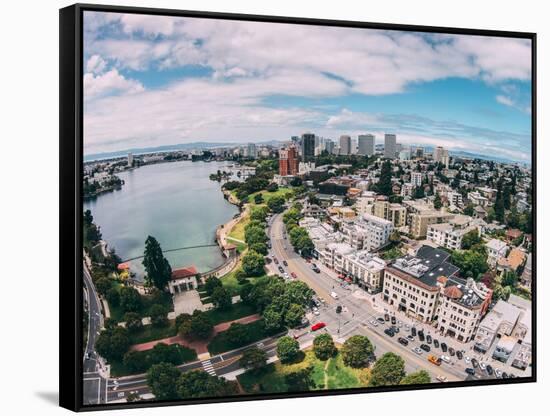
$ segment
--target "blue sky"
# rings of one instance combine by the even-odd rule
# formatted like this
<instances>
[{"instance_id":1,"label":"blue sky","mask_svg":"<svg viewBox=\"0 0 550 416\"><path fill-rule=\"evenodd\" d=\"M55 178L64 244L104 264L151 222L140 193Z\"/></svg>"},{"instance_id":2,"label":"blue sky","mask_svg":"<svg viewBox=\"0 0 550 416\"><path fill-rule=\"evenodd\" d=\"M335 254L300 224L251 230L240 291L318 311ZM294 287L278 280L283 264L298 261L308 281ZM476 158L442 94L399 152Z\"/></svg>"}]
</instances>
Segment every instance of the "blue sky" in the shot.
<instances>
[{"instance_id":1,"label":"blue sky","mask_svg":"<svg viewBox=\"0 0 550 416\"><path fill-rule=\"evenodd\" d=\"M531 120L531 67L529 40L338 28L154 16L86 12L84 32L85 150L86 154L197 141L217 142L283 140L310 130L321 136L336 139L342 134L374 133L380 143L385 132L397 133L399 143L408 144L444 145L452 150L465 150L522 161L530 160Z\"/></svg>"}]
</instances>

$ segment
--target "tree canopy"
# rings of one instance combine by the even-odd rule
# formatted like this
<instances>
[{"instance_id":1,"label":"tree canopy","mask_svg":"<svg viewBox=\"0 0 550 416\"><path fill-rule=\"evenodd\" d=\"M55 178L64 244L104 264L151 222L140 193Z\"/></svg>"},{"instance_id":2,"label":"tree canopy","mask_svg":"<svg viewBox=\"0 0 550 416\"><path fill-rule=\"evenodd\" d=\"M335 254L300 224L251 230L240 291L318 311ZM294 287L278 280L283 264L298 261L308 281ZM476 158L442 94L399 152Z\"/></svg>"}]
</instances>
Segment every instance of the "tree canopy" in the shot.
<instances>
[{"instance_id":1,"label":"tree canopy","mask_svg":"<svg viewBox=\"0 0 550 416\"><path fill-rule=\"evenodd\" d=\"M145 279L148 284L162 290L164 290L170 279L172 271L170 265L164 256L160 245L154 237L148 236L145 243L145 248L144 257L142 262L146 271Z\"/></svg>"},{"instance_id":2,"label":"tree canopy","mask_svg":"<svg viewBox=\"0 0 550 416\"><path fill-rule=\"evenodd\" d=\"M366 366L372 358L374 353L374 348L371 342L366 336L358 335L354 335L346 340L341 349L342 358L345 364L354 368L358 368Z\"/></svg>"},{"instance_id":3,"label":"tree canopy","mask_svg":"<svg viewBox=\"0 0 550 416\"><path fill-rule=\"evenodd\" d=\"M390 386L399 384L405 376L405 362L400 356L392 352L388 352L381 356L375 363L372 369L369 384L371 386Z\"/></svg>"}]
</instances>

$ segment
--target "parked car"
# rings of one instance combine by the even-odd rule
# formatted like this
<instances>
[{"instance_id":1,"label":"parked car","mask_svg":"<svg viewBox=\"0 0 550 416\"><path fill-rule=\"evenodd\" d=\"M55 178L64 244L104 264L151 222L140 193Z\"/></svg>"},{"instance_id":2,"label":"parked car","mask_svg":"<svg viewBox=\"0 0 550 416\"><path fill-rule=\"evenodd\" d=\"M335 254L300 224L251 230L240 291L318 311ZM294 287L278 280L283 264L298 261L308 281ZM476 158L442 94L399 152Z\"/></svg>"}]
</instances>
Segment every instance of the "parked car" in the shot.
<instances>
[{"instance_id":1,"label":"parked car","mask_svg":"<svg viewBox=\"0 0 550 416\"><path fill-rule=\"evenodd\" d=\"M279 264L279 262L277 258L275 257L273 257L273 260L275 264Z\"/></svg>"},{"instance_id":2,"label":"parked car","mask_svg":"<svg viewBox=\"0 0 550 416\"><path fill-rule=\"evenodd\" d=\"M456 351L456 355L459 360L462 360L463 359L463 355L462 351Z\"/></svg>"},{"instance_id":3,"label":"parked car","mask_svg":"<svg viewBox=\"0 0 550 416\"><path fill-rule=\"evenodd\" d=\"M504 379L508 379L509 377L508 373L504 372L502 372L502 378Z\"/></svg>"},{"instance_id":4,"label":"parked car","mask_svg":"<svg viewBox=\"0 0 550 416\"><path fill-rule=\"evenodd\" d=\"M449 351L450 356L454 356L455 354L455 350L453 349L455 348L449 347L448 351Z\"/></svg>"},{"instance_id":5,"label":"parked car","mask_svg":"<svg viewBox=\"0 0 550 416\"><path fill-rule=\"evenodd\" d=\"M440 366L441 364L441 360L440 358L435 356L436 355L429 355L427 358L431 363Z\"/></svg>"},{"instance_id":6,"label":"parked car","mask_svg":"<svg viewBox=\"0 0 550 416\"><path fill-rule=\"evenodd\" d=\"M370 323L372 326L376 327L378 326L378 322L375 320L371 320Z\"/></svg>"},{"instance_id":7,"label":"parked car","mask_svg":"<svg viewBox=\"0 0 550 416\"><path fill-rule=\"evenodd\" d=\"M392 325L396 325L396 320L395 316L391 316L391 323Z\"/></svg>"},{"instance_id":8,"label":"parked car","mask_svg":"<svg viewBox=\"0 0 550 416\"><path fill-rule=\"evenodd\" d=\"M319 274L321 271L319 268L315 267L311 269L316 273Z\"/></svg>"},{"instance_id":9,"label":"parked car","mask_svg":"<svg viewBox=\"0 0 550 416\"><path fill-rule=\"evenodd\" d=\"M447 363L450 363L451 360L449 356L445 355L441 355L441 360Z\"/></svg>"},{"instance_id":10,"label":"parked car","mask_svg":"<svg viewBox=\"0 0 550 416\"><path fill-rule=\"evenodd\" d=\"M443 342L441 344L441 348L443 352L447 352L447 344Z\"/></svg>"},{"instance_id":11,"label":"parked car","mask_svg":"<svg viewBox=\"0 0 550 416\"><path fill-rule=\"evenodd\" d=\"M392 337L396 334L394 332L391 328L386 328L384 331L385 334L391 337Z\"/></svg>"},{"instance_id":12,"label":"parked car","mask_svg":"<svg viewBox=\"0 0 550 416\"><path fill-rule=\"evenodd\" d=\"M427 335L426 340L427 343L430 344L432 343L432 339L431 335Z\"/></svg>"},{"instance_id":13,"label":"parked car","mask_svg":"<svg viewBox=\"0 0 550 416\"><path fill-rule=\"evenodd\" d=\"M429 352L431 350L430 346L429 346L426 344L422 344L421 343L420 348L423 350L427 352Z\"/></svg>"},{"instance_id":14,"label":"parked car","mask_svg":"<svg viewBox=\"0 0 550 416\"><path fill-rule=\"evenodd\" d=\"M493 375L494 371L491 365L489 363L486 367L486 370L489 375Z\"/></svg>"},{"instance_id":15,"label":"parked car","mask_svg":"<svg viewBox=\"0 0 550 416\"><path fill-rule=\"evenodd\" d=\"M334 299L338 299L339 297L337 293L333 291L334 292L331 292L330 296Z\"/></svg>"},{"instance_id":16,"label":"parked car","mask_svg":"<svg viewBox=\"0 0 550 416\"><path fill-rule=\"evenodd\" d=\"M447 382L448 378L442 375L438 375L436 378L437 381L442 382L442 383Z\"/></svg>"},{"instance_id":17,"label":"parked car","mask_svg":"<svg viewBox=\"0 0 550 416\"><path fill-rule=\"evenodd\" d=\"M400 331L400 329L396 326L392 326L392 328L395 333L399 333Z\"/></svg>"},{"instance_id":18,"label":"parked car","mask_svg":"<svg viewBox=\"0 0 550 416\"><path fill-rule=\"evenodd\" d=\"M387 312L384 316L385 321L389 321L390 319L389 313L388 315Z\"/></svg>"},{"instance_id":19,"label":"parked car","mask_svg":"<svg viewBox=\"0 0 550 416\"><path fill-rule=\"evenodd\" d=\"M385 322L384 318L380 317L379 318L378 316L377 321L383 324L385 323Z\"/></svg>"},{"instance_id":20,"label":"parked car","mask_svg":"<svg viewBox=\"0 0 550 416\"><path fill-rule=\"evenodd\" d=\"M297 279L297 276L295 272L291 272L290 275L295 279Z\"/></svg>"},{"instance_id":21,"label":"parked car","mask_svg":"<svg viewBox=\"0 0 550 416\"><path fill-rule=\"evenodd\" d=\"M398 342L404 346L407 346L409 342L406 338L400 337L398 338Z\"/></svg>"},{"instance_id":22,"label":"parked car","mask_svg":"<svg viewBox=\"0 0 550 416\"><path fill-rule=\"evenodd\" d=\"M473 368L477 368L479 365L478 361L474 358L472 358L471 363L473 367Z\"/></svg>"},{"instance_id":23,"label":"parked car","mask_svg":"<svg viewBox=\"0 0 550 416\"><path fill-rule=\"evenodd\" d=\"M480 369L484 371L486 370L487 366L487 364L483 362L480 362L479 365Z\"/></svg>"},{"instance_id":24,"label":"parked car","mask_svg":"<svg viewBox=\"0 0 550 416\"><path fill-rule=\"evenodd\" d=\"M475 374L475 370L472 368L469 367L465 369L465 372L468 374L473 376Z\"/></svg>"},{"instance_id":25,"label":"parked car","mask_svg":"<svg viewBox=\"0 0 550 416\"><path fill-rule=\"evenodd\" d=\"M414 335L413 337L410 333L407 337L407 338L409 341L413 341L414 339Z\"/></svg>"},{"instance_id":26,"label":"parked car","mask_svg":"<svg viewBox=\"0 0 550 416\"><path fill-rule=\"evenodd\" d=\"M288 262L285 260L283 260L283 263L285 267L288 267Z\"/></svg>"},{"instance_id":27,"label":"parked car","mask_svg":"<svg viewBox=\"0 0 550 416\"><path fill-rule=\"evenodd\" d=\"M420 341L423 342L425 339L424 333L421 329L419 332L418 330L418 336Z\"/></svg>"},{"instance_id":28,"label":"parked car","mask_svg":"<svg viewBox=\"0 0 550 416\"><path fill-rule=\"evenodd\" d=\"M495 369L494 372L495 372L495 376L498 378L502 378L502 371L498 369Z\"/></svg>"},{"instance_id":29,"label":"parked car","mask_svg":"<svg viewBox=\"0 0 550 416\"><path fill-rule=\"evenodd\" d=\"M416 336L417 335L417 331L415 327L412 327L411 330L411 334L412 336Z\"/></svg>"},{"instance_id":30,"label":"parked car","mask_svg":"<svg viewBox=\"0 0 550 416\"><path fill-rule=\"evenodd\" d=\"M436 339L434 339L433 342L434 347L439 348L440 345L438 340Z\"/></svg>"},{"instance_id":31,"label":"parked car","mask_svg":"<svg viewBox=\"0 0 550 416\"><path fill-rule=\"evenodd\" d=\"M282 266L279 266L278 269L280 273L284 273L284 270Z\"/></svg>"},{"instance_id":32,"label":"parked car","mask_svg":"<svg viewBox=\"0 0 550 416\"><path fill-rule=\"evenodd\" d=\"M311 327L312 332L313 331L316 331L325 327L326 327L326 324L323 322L319 322L315 324Z\"/></svg>"},{"instance_id":33,"label":"parked car","mask_svg":"<svg viewBox=\"0 0 550 416\"><path fill-rule=\"evenodd\" d=\"M421 349L418 347L413 347L411 350L417 354L420 355L423 353L422 349Z\"/></svg>"},{"instance_id":34,"label":"parked car","mask_svg":"<svg viewBox=\"0 0 550 416\"><path fill-rule=\"evenodd\" d=\"M464 359L466 363L470 363L471 359L469 356L465 356L465 357Z\"/></svg>"}]
</instances>

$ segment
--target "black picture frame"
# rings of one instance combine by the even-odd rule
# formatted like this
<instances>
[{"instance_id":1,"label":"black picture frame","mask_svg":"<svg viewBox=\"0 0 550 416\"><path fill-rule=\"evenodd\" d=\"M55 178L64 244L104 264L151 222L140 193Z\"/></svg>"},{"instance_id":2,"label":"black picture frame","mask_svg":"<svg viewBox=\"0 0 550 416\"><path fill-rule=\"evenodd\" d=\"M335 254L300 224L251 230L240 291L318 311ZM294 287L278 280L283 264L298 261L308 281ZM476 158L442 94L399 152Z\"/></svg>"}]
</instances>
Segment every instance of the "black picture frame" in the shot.
<instances>
[{"instance_id":1,"label":"black picture frame","mask_svg":"<svg viewBox=\"0 0 550 416\"><path fill-rule=\"evenodd\" d=\"M205 403L238 402L258 400L383 392L395 392L407 390L433 389L537 382L537 252L536 214L537 210L536 174L537 122L536 33L380 23L372 23L323 19L208 12L105 5L77 4L59 10L60 54L59 89L60 95L59 119L60 133L59 163L60 175L60 196L59 263L60 267L59 286L60 337L59 400L60 406L75 411L109 410L129 408L140 408ZM374 29L379 29L529 39L532 43L532 96L531 100L532 146L533 213L532 290L532 368L531 377L496 380L478 380L408 386L376 387L277 394L263 394L171 401L161 401L88 405L82 403L83 391L82 382L83 370L82 353L83 349L82 330L83 307L82 296L83 291L82 218L83 120L83 11L128 13L233 20Z\"/></svg>"}]
</instances>

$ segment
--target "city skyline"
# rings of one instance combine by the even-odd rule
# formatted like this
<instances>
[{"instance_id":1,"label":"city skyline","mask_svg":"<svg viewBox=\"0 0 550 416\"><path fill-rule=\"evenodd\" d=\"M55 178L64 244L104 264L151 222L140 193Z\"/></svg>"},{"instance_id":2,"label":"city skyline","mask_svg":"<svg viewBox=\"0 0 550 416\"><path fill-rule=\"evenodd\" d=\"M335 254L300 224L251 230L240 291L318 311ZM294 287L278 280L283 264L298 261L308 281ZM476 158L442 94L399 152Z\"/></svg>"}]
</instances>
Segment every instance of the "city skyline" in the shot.
<instances>
[{"instance_id":1,"label":"city skyline","mask_svg":"<svg viewBox=\"0 0 550 416\"><path fill-rule=\"evenodd\" d=\"M377 143L381 143L385 133L394 133L402 145L419 144L433 147L441 145L452 151L466 151L528 163L531 157L531 46L528 40L457 35L432 35L410 32L311 26L86 12L84 28L84 149L85 155L139 148L175 145L200 141L220 143L282 141L307 131L336 140L342 135L375 134ZM268 54L262 44L270 45ZM292 51L284 47L293 44Z\"/></svg>"}]
</instances>

